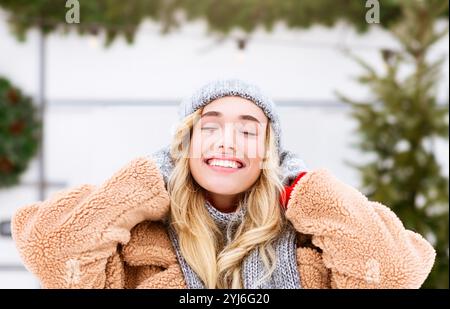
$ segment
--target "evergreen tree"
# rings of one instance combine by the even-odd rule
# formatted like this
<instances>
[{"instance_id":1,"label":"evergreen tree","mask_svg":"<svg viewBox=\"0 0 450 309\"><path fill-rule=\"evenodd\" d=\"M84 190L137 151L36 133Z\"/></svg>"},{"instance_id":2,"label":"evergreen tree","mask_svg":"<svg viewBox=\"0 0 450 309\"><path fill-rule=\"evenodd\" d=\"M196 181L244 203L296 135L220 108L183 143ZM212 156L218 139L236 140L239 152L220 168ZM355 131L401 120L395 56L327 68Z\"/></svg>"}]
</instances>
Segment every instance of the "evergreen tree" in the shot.
<instances>
[{"instance_id":1,"label":"evergreen tree","mask_svg":"<svg viewBox=\"0 0 450 309\"><path fill-rule=\"evenodd\" d=\"M435 30L436 20L443 10L448 9L448 2L435 0L425 1L408 0L402 2L403 19L391 29L403 48L399 51L383 50L381 54L385 65L385 72L377 72L374 67L355 57L364 69L364 74L358 78L359 82L368 87L373 96L369 102L357 102L341 95L344 101L351 105L351 114L357 122L359 138L356 146L365 153L371 153L376 158L363 165L349 163L358 169L362 178L362 191L371 199L388 205L401 219L406 227L423 235L432 243L437 252L436 262L430 275L422 287L431 288L448 288L449 255L448 234L449 216L448 218L449 196L448 179L442 175L442 168L437 162L434 151L434 144L437 138L445 138L448 142L448 119L449 105L437 102L435 86L439 83L440 70L445 58L432 62L428 61L427 56L433 44L448 33L448 28L441 32Z\"/></svg>"}]
</instances>

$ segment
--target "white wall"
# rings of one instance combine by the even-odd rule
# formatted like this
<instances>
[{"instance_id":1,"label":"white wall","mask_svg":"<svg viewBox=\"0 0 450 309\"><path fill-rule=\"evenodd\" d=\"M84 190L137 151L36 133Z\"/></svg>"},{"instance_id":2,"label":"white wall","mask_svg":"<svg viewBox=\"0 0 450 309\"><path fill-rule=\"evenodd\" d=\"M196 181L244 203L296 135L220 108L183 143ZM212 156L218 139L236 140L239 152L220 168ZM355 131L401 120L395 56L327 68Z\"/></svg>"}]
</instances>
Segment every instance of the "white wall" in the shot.
<instances>
[{"instance_id":1,"label":"white wall","mask_svg":"<svg viewBox=\"0 0 450 309\"><path fill-rule=\"evenodd\" d=\"M172 127L176 124L176 104L199 86L213 78L235 76L256 83L278 102L283 128L285 146L300 154L309 168L326 167L347 183L358 187L359 181L355 172L344 164L343 159L360 160L362 156L348 146L355 137L352 131L356 125L347 115L348 110L336 101L334 91L339 90L356 98L364 98L368 92L350 78L360 72L359 67L341 51L346 46L370 62L379 65L378 47L397 47L392 37L377 28L361 37L342 25L329 30L318 26L306 31L289 31L280 26L273 34L256 33L243 53L238 51L235 43L229 40L217 45L214 38L204 35L205 29L202 23L192 24L175 33L161 38L155 24L147 23L139 31L134 45L128 45L121 39L105 50L95 39L74 34L67 35L53 34L48 39L47 69L48 73L46 93L49 104L45 124L46 172L50 182L61 182L65 187L86 183L99 184L130 159L152 152L169 141ZM0 75L6 76L30 95L38 97L38 38L36 31L31 31L26 42L20 43L11 35L5 21L5 14L0 11ZM37 281L29 274L15 269L7 271L1 265L20 265L20 260L11 239L0 239L0 287L38 287ZM36 188L19 186L12 189L0 190L0 220L7 219L19 207L37 200ZM439 90L439 100L448 100L448 58ZM448 175L448 142L438 143L438 155ZM35 160L23 178L24 183L37 181L37 165ZM441 54L448 55L448 37L436 45L431 58ZM59 188L50 189L49 195ZM290 106L287 101L299 104Z\"/></svg>"}]
</instances>

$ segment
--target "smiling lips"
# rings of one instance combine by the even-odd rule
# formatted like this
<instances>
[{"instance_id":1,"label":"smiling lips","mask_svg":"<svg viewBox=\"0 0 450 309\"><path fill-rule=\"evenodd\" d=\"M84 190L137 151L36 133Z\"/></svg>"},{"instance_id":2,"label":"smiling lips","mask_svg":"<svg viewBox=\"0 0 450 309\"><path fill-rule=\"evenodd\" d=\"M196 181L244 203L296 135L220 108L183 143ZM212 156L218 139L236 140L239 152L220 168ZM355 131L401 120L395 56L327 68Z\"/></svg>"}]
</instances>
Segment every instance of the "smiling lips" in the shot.
<instances>
[{"instance_id":1,"label":"smiling lips","mask_svg":"<svg viewBox=\"0 0 450 309\"><path fill-rule=\"evenodd\" d=\"M211 166L218 166L230 168L237 168L235 169L242 167L242 165L240 162L229 160L210 159L206 161L206 163Z\"/></svg>"},{"instance_id":2,"label":"smiling lips","mask_svg":"<svg viewBox=\"0 0 450 309\"><path fill-rule=\"evenodd\" d=\"M237 171L245 166L243 162L240 160L235 158L215 157L210 157L204 161L209 167L216 171L221 172L228 172L228 173Z\"/></svg>"}]
</instances>

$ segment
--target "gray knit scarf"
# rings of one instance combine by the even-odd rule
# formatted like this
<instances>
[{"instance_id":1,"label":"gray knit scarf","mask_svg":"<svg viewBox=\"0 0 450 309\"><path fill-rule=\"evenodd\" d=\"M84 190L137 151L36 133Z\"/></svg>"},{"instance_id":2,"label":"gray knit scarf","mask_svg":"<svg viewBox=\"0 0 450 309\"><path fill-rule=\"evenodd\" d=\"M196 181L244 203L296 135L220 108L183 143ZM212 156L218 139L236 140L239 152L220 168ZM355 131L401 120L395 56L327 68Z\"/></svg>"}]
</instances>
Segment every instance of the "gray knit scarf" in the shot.
<instances>
[{"instance_id":1,"label":"gray knit scarf","mask_svg":"<svg viewBox=\"0 0 450 309\"><path fill-rule=\"evenodd\" d=\"M296 259L296 232L288 221L285 228L273 244L277 257L276 267L270 278L258 285L258 281L265 275L266 270L261 257L257 248L253 249L243 260L242 273L243 286L247 289L255 289L259 288L266 289L296 289L301 288ZM218 211L207 200L205 206L220 230L223 236L224 244L231 242L236 231L240 223L242 222L246 212L246 207L242 207L233 213L225 213ZM201 289L206 288L198 276L182 256L176 232L171 226L168 226L169 236L175 249L178 261L181 267L188 288L193 289Z\"/></svg>"}]
</instances>

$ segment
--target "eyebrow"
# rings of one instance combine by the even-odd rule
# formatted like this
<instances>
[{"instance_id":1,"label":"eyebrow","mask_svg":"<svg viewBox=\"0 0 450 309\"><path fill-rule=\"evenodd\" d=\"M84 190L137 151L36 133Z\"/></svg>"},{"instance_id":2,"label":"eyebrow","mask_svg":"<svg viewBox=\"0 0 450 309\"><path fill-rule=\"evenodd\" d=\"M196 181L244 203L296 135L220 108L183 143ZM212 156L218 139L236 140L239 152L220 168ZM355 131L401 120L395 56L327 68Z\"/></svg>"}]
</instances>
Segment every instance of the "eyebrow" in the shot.
<instances>
[{"instance_id":1,"label":"eyebrow","mask_svg":"<svg viewBox=\"0 0 450 309\"><path fill-rule=\"evenodd\" d=\"M222 117L223 115L223 114L217 111L209 111L201 115L201 118L208 116L218 117ZM250 115L239 115L238 119L254 121L260 124L261 124L259 120L254 117Z\"/></svg>"}]
</instances>

